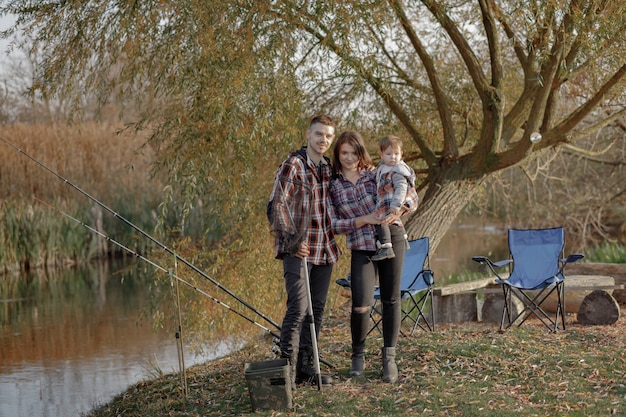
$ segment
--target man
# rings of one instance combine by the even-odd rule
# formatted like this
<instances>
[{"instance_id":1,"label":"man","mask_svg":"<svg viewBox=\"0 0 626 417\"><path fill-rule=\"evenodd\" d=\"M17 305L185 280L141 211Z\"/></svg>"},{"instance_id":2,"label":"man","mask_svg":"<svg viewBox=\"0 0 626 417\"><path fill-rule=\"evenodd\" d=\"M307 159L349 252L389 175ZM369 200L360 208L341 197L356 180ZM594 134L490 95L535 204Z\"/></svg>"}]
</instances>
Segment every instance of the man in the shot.
<instances>
[{"instance_id":1,"label":"man","mask_svg":"<svg viewBox=\"0 0 626 417\"><path fill-rule=\"evenodd\" d=\"M281 356L289 359L291 367L292 385L313 381L316 375L313 360L313 349L310 325L306 320L308 313L308 302L302 265L307 264L308 270L316 337L319 336L333 266L340 256L340 251L335 241L328 209L328 189L331 173L330 160L323 155L330 147L335 137L335 123L330 117L322 115L313 118L306 132L307 145L289 155L277 170L268 208L268 215L275 237L275 257L282 260L287 298L287 307L281 328L280 342ZM328 376L322 376L322 383L329 383L333 380Z\"/></svg>"}]
</instances>

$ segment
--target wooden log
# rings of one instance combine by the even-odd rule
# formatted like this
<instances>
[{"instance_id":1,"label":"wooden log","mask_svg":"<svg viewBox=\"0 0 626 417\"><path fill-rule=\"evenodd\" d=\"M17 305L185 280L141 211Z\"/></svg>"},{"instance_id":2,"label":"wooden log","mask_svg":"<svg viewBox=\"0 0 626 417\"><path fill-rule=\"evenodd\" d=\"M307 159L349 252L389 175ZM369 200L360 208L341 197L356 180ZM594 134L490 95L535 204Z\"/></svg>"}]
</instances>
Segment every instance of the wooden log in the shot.
<instances>
[{"instance_id":1,"label":"wooden log","mask_svg":"<svg viewBox=\"0 0 626 417\"><path fill-rule=\"evenodd\" d=\"M568 313L577 313L584 298L594 290L599 289L603 289L610 293L614 290L610 288L616 284L614 278L610 276L594 275L566 275L565 280L565 311ZM555 312L557 304L557 296L555 291L544 301L543 306L546 311Z\"/></svg>"},{"instance_id":2,"label":"wooden log","mask_svg":"<svg viewBox=\"0 0 626 417\"><path fill-rule=\"evenodd\" d=\"M614 323L620 318L620 307L616 300L607 292L603 290L595 290L586 296L582 302L577 317L577 319L580 324L591 325L605 325Z\"/></svg>"},{"instance_id":3,"label":"wooden log","mask_svg":"<svg viewBox=\"0 0 626 417\"><path fill-rule=\"evenodd\" d=\"M626 263L621 264L615 263L591 263L577 262L572 264L568 264L565 269L565 273L566 277L570 275L601 275L613 277L616 285L626 285ZM613 296L620 305L626 305L626 289L617 289L613 292Z\"/></svg>"},{"instance_id":4,"label":"wooden log","mask_svg":"<svg viewBox=\"0 0 626 417\"><path fill-rule=\"evenodd\" d=\"M494 283L495 278L487 278L464 282L459 283L451 284L441 287L437 287L433 289L434 294L440 296L445 296L457 294L465 293L482 288L486 287Z\"/></svg>"}]
</instances>

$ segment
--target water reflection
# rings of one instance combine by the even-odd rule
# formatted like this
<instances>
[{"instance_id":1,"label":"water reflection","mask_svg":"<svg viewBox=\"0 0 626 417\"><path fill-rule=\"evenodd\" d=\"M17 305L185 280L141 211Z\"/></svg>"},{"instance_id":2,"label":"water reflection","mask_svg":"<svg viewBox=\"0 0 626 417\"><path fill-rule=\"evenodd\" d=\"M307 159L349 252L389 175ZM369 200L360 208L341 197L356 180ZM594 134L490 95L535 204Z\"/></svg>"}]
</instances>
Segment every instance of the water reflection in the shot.
<instances>
[{"instance_id":1,"label":"water reflection","mask_svg":"<svg viewBox=\"0 0 626 417\"><path fill-rule=\"evenodd\" d=\"M155 332L149 319L143 317L148 300L146 278L137 275L138 269L120 265L101 264L96 267L66 271L59 275L37 274L26 277L2 276L0 287L0 417L29 416L75 416L109 400L129 385L151 376L157 364L165 372L178 371L178 357L173 332ZM216 345L208 355L198 359L186 348L184 361L187 366L199 361L223 355L227 350L226 346Z\"/></svg>"},{"instance_id":2,"label":"water reflection","mask_svg":"<svg viewBox=\"0 0 626 417\"><path fill-rule=\"evenodd\" d=\"M507 226L495 225L493 220L489 221L481 218L461 217L455 221L449 229L436 250L431 256L431 266L437 277L437 285L445 285L453 275L457 275L465 271L478 272L478 264L472 260L472 256L479 255L489 256L493 260L508 259Z\"/></svg>"}]
</instances>

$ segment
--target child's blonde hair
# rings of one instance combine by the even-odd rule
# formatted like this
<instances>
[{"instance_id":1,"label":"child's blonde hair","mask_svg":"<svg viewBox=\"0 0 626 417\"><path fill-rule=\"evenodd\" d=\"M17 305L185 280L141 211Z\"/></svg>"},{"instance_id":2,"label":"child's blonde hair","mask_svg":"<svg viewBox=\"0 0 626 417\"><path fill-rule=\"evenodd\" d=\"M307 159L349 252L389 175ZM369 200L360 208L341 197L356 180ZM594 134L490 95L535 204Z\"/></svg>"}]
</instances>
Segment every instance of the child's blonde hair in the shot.
<instances>
[{"instance_id":1,"label":"child's blonde hair","mask_svg":"<svg viewBox=\"0 0 626 417\"><path fill-rule=\"evenodd\" d=\"M394 135L389 135L384 137L380 140L379 147L381 152L383 152L388 148L390 147L395 150L402 151L402 142L400 138Z\"/></svg>"}]
</instances>

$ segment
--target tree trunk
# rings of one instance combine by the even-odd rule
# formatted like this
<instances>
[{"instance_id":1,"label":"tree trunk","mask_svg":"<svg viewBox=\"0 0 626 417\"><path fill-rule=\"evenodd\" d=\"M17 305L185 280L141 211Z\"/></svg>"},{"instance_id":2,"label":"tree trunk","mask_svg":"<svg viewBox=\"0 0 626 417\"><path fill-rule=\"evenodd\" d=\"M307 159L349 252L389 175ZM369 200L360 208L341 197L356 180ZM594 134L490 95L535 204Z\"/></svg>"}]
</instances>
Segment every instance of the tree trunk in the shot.
<instances>
[{"instance_id":1,"label":"tree trunk","mask_svg":"<svg viewBox=\"0 0 626 417\"><path fill-rule=\"evenodd\" d=\"M450 226L472 197L481 181L458 180L445 182L443 185L438 184L430 188L417 210L405 223L405 225L409 239L414 239L424 237L428 237L430 241L430 251L433 253L448 230Z\"/></svg>"}]
</instances>

